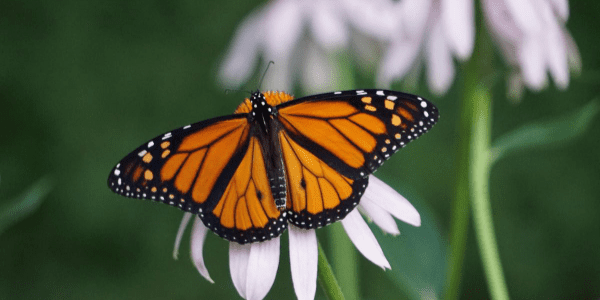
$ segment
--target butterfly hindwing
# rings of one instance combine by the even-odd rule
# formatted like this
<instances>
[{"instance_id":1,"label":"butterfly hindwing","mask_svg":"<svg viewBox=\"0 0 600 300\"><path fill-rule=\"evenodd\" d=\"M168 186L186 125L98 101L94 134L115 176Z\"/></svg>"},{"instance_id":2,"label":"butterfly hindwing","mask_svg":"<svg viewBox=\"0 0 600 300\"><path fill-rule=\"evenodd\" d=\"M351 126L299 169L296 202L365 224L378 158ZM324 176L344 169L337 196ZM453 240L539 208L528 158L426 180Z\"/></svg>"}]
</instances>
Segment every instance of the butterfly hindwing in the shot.
<instances>
[{"instance_id":1,"label":"butterfly hindwing","mask_svg":"<svg viewBox=\"0 0 600 300\"><path fill-rule=\"evenodd\" d=\"M288 200L287 205L288 219L296 226L307 229L320 228L343 218L356 207L367 185L368 177L351 179L341 174L292 139L286 132L282 131L279 136L286 172L286 177L288 192Z\"/></svg>"},{"instance_id":2,"label":"butterfly hindwing","mask_svg":"<svg viewBox=\"0 0 600 300\"><path fill-rule=\"evenodd\" d=\"M278 236L284 232L287 227L287 221L284 214L277 209L271 190L263 156L264 151L257 137L251 136L249 140L249 144L242 159L222 194L214 193L215 198L207 203L217 203L211 207L207 206L198 213L207 227L223 238L243 244L256 241L264 241Z\"/></svg>"}]
</instances>

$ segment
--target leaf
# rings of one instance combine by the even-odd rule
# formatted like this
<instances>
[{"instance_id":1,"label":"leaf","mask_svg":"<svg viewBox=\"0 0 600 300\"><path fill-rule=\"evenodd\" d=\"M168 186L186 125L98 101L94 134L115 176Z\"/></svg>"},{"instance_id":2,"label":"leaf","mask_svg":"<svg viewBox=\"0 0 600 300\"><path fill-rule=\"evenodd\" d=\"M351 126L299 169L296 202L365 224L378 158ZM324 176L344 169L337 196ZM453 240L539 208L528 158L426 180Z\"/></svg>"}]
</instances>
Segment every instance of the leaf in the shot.
<instances>
[{"instance_id":1,"label":"leaf","mask_svg":"<svg viewBox=\"0 0 600 300\"><path fill-rule=\"evenodd\" d=\"M561 117L555 118L550 121L538 122L533 122L515 130L497 139L494 143L491 149L491 156L492 162L495 162L509 153L528 149L546 146L562 144L574 139L585 132L600 109L600 105L597 100L593 100L577 111L566 114Z\"/></svg>"},{"instance_id":2,"label":"leaf","mask_svg":"<svg viewBox=\"0 0 600 300\"><path fill-rule=\"evenodd\" d=\"M8 202L12 204L10 204L0 210L0 235L9 227L35 212L52 188L51 180L47 176L40 179L29 187L22 195Z\"/></svg>"},{"instance_id":3,"label":"leaf","mask_svg":"<svg viewBox=\"0 0 600 300\"><path fill-rule=\"evenodd\" d=\"M386 275L402 290L412 299L438 299L443 292L446 263L446 242L442 240L439 229L430 208L416 197L410 197L411 202L418 210L421 216L421 227L415 227L405 224L400 224L401 235L397 237L386 235L375 224L370 224L371 228L382 248L391 266L391 270L386 271Z\"/></svg>"}]
</instances>

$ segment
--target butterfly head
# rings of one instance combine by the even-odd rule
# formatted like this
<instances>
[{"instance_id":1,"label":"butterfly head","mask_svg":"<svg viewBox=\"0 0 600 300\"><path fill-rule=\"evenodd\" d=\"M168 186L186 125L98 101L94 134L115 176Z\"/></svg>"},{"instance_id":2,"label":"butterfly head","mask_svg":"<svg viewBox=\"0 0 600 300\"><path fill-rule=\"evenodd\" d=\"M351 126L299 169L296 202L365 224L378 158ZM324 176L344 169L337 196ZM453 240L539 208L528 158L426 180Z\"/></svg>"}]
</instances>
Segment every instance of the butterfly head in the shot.
<instances>
[{"instance_id":1,"label":"butterfly head","mask_svg":"<svg viewBox=\"0 0 600 300\"><path fill-rule=\"evenodd\" d=\"M251 94L250 101L252 105L253 110L257 110L261 108L262 107L268 107L270 106L267 102L265 95L261 92L257 90Z\"/></svg>"}]
</instances>

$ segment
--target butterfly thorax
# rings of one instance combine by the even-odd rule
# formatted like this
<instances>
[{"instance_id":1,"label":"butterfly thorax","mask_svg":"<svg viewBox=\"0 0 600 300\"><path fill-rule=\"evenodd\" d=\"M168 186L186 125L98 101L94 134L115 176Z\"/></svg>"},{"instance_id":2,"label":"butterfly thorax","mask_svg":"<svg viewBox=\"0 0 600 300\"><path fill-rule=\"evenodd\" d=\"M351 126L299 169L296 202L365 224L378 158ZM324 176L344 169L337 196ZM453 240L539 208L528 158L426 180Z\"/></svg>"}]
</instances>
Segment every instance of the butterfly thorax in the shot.
<instances>
[{"instance_id":1,"label":"butterfly thorax","mask_svg":"<svg viewBox=\"0 0 600 300\"><path fill-rule=\"evenodd\" d=\"M258 91L253 93L249 100L249 104L251 109L248 113L248 120L254 129L253 133L257 136L261 146L271 190L276 207L281 211L285 210L286 206L287 188L286 175L282 154L280 150L280 142L278 138L279 131L283 129L282 125L277 119L277 109L275 105L291 100L293 97L285 93L279 92L272 92L262 93ZM245 100L238 109L248 107Z\"/></svg>"}]
</instances>

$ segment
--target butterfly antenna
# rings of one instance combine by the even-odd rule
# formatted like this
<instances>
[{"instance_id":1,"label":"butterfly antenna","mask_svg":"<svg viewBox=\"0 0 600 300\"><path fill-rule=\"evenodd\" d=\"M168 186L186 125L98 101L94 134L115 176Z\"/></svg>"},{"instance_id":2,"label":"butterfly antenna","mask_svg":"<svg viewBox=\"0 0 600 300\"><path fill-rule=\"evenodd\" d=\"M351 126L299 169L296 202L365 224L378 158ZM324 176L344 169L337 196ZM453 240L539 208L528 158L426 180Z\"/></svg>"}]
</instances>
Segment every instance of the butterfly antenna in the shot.
<instances>
[{"instance_id":1,"label":"butterfly antenna","mask_svg":"<svg viewBox=\"0 0 600 300\"><path fill-rule=\"evenodd\" d=\"M266 75L270 65L275 63L273 62L275 61L269 61L269 63L268 63L266 68L262 76L258 86L258 90L260 91L262 84L263 81Z\"/></svg>"}]
</instances>

